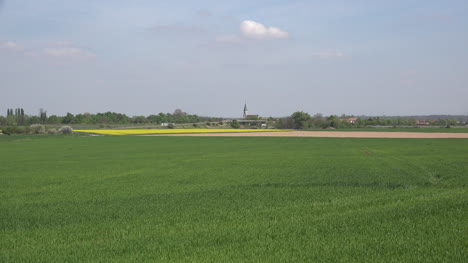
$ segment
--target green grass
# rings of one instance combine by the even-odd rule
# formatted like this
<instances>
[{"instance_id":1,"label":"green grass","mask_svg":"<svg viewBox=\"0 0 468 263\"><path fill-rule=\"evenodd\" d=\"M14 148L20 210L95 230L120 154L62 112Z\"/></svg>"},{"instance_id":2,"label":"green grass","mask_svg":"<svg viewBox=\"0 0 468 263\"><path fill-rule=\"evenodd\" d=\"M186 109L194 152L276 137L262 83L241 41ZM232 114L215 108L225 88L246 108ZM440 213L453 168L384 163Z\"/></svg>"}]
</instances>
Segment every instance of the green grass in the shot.
<instances>
[{"instance_id":1,"label":"green grass","mask_svg":"<svg viewBox=\"0 0 468 263\"><path fill-rule=\"evenodd\" d=\"M186 262L322 262L465 262L468 256L468 139L353 139L331 138L215 138L105 136L97 137L63 136L0 136L0 262Z\"/></svg>"}]
</instances>

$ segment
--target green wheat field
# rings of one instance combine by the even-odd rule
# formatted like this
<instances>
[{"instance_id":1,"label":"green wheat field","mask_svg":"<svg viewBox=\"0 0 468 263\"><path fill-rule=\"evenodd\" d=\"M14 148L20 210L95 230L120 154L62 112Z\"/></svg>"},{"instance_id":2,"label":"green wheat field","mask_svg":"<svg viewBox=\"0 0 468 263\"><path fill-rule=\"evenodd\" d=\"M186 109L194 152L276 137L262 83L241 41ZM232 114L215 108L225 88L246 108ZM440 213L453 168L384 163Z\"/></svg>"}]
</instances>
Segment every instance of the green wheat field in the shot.
<instances>
[{"instance_id":1,"label":"green wheat field","mask_svg":"<svg viewBox=\"0 0 468 263\"><path fill-rule=\"evenodd\" d=\"M466 262L468 255L468 139L394 139L199 137L71 136L0 136L0 262Z\"/></svg>"}]
</instances>

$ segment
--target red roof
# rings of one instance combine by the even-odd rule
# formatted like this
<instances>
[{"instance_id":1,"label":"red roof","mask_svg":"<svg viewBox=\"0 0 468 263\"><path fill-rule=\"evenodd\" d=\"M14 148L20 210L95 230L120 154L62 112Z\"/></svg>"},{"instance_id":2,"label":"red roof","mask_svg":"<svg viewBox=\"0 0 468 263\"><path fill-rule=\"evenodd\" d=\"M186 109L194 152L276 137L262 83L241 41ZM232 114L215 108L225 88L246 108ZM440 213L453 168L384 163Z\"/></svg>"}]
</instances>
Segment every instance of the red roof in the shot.
<instances>
[{"instance_id":1,"label":"red roof","mask_svg":"<svg viewBox=\"0 0 468 263\"><path fill-rule=\"evenodd\" d=\"M428 121L424 120L416 120L416 125L429 125L430 123Z\"/></svg>"}]
</instances>

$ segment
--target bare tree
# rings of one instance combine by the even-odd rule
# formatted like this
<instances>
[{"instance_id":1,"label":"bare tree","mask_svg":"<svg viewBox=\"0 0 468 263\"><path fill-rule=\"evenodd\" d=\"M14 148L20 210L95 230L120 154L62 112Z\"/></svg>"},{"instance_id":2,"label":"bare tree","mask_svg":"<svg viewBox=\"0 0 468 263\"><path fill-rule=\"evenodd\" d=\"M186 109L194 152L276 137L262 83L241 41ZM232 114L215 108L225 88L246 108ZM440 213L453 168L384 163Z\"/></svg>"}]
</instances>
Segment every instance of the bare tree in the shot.
<instances>
[{"instance_id":1,"label":"bare tree","mask_svg":"<svg viewBox=\"0 0 468 263\"><path fill-rule=\"evenodd\" d=\"M184 112L180 109L176 109L173 114L175 117L180 117L188 115L186 114L188 113Z\"/></svg>"}]
</instances>

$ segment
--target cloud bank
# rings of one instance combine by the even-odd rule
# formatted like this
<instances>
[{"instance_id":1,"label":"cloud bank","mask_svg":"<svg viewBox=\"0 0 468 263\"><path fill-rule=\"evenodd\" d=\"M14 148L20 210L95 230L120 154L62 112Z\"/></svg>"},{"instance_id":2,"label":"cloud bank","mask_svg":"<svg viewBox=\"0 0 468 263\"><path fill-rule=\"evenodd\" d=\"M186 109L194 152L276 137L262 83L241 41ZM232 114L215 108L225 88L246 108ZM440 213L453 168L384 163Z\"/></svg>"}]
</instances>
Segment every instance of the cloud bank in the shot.
<instances>
[{"instance_id":1,"label":"cloud bank","mask_svg":"<svg viewBox=\"0 0 468 263\"><path fill-rule=\"evenodd\" d=\"M11 41L0 41L0 50L14 51L16 54L20 54L27 57L32 57L53 58L86 59L95 58L97 55L85 49L75 46L72 42L66 41L61 41L50 44L46 47L37 47L23 46L15 42Z\"/></svg>"},{"instance_id":2,"label":"cloud bank","mask_svg":"<svg viewBox=\"0 0 468 263\"><path fill-rule=\"evenodd\" d=\"M75 47L55 47L53 48L47 48L43 51L45 55L54 57L69 58L92 58L96 57L96 55L88 51Z\"/></svg>"},{"instance_id":3,"label":"cloud bank","mask_svg":"<svg viewBox=\"0 0 468 263\"><path fill-rule=\"evenodd\" d=\"M0 41L0 49L11 49L9 50L18 49L22 47L16 43L12 41Z\"/></svg>"}]
</instances>

